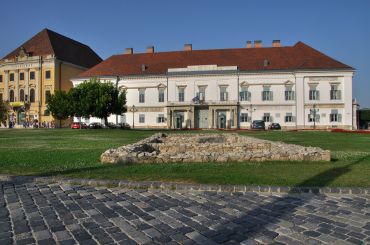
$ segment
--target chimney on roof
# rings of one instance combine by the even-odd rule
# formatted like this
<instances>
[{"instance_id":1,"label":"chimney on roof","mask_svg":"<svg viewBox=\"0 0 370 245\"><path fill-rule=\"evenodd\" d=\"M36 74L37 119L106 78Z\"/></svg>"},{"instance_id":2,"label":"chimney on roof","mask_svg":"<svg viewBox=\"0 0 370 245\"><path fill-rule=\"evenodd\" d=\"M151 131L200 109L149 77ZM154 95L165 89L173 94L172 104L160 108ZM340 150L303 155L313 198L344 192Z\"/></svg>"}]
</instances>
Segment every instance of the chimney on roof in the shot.
<instances>
[{"instance_id":1,"label":"chimney on roof","mask_svg":"<svg viewBox=\"0 0 370 245\"><path fill-rule=\"evenodd\" d=\"M262 41L260 40L255 40L254 43L254 48L261 48L262 46Z\"/></svg>"},{"instance_id":2,"label":"chimney on roof","mask_svg":"<svg viewBox=\"0 0 370 245\"><path fill-rule=\"evenodd\" d=\"M184 51L192 51L192 44L184 44Z\"/></svg>"},{"instance_id":3,"label":"chimney on roof","mask_svg":"<svg viewBox=\"0 0 370 245\"><path fill-rule=\"evenodd\" d=\"M154 46L148 46L146 49L146 53L154 53Z\"/></svg>"},{"instance_id":4,"label":"chimney on roof","mask_svg":"<svg viewBox=\"0 0 370 245\"><path fill-rule=\"evenodd\" d=\"M124 54L128 54L129 55L133 54L133 48L126 48Z\"/></svg>"},{"instance_id":5,"label":"chimney on roof","mask_svg":"<svg viewBox=\"0 0 370 245\"><path fill-rule=\"evenodd\" d=\"M275 47L281 47L281 45L280 40L273 40L272 42L272 46Z\"/></svg>"},{"instance_id":6,"label":"chimney on roof","mask_svg":"<svg viewBox=\"0 0 370 245\"><path fill-rule=\"evenodd\" d=\"M252 48L252 42L248 40L246 43L246 48Z\"/></svg>"}]
</instances>

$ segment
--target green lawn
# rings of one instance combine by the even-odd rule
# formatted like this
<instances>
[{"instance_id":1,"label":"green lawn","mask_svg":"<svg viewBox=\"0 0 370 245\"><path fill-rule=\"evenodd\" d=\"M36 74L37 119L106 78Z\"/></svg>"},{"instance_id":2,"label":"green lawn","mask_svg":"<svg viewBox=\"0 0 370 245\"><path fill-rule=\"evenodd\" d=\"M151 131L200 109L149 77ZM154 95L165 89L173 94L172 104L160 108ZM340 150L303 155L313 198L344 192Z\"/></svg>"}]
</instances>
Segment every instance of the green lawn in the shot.
<instances>
[{"instance_id":1,"label":"green lawn","mask_svg":"<svg viewBox=\"0 0 370 245\"><path fill-rule=\"evenodd\" d=\"M218 163L170 164L158 164L119 166L104 166L99 163L99 157L102 152L109 148L131 143L155 133L156 131L93 130L73 130L69 129L41 130L7 130L0 130L0 173L7 174L30 175L60 175L72 177L87 178L177 181L187 182L225 184L279 185L300 186L347 186L370 187L370 135L323 132L253 132L245 131L240 134L266 139L309 146L318 146L332 151L332 162L270 162L258 163L254 162L222 164Z\"/></svg>"}]
</instances>

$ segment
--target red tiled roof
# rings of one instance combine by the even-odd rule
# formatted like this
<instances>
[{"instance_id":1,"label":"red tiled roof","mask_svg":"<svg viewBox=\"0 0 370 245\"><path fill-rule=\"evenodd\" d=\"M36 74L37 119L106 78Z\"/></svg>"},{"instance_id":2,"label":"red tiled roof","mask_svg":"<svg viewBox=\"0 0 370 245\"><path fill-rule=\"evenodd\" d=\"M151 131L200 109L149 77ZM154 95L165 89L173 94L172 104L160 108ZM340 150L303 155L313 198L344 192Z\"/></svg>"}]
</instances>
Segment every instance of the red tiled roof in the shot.
<instances>
[{"instance_id":1,"label":"red tiled roof","mask_svg":"<svg viewBox=\"0 0 370 245\"><path fill-rule=\"evenodd\" d=\"M4 57L3 59L10 59L14 58L18 55L21 48L24 48L27 53L29 53L33 56L39 56L54 55L60 60L84 67L90 68L97 64L101 62L102 60L91 48L86 45L64 36L48 29L44 29L38 33L30 39L24 43L16 49Z\"/></svg>"},{"instance_id":2,"label":"red tiled roof","mask_svg":"<svg viewBox=\"0 0 370 245\"><path fill-rule=\"evenodd\" d=\"M88 70L80 74L79 77L107 76L130 75L157 74L165 74L169 68L184 68L188 66L199 65L237 66L240 71L280 70L295 70L318 69L353 69L353 68L329 57L307 45L301 42L297 42L294 46L284 47L258 48L247 48L229 49L207 50L179 51L171 52L148 53L113 55L99 64ZM264 66L265 58L269 61L269 66ZM142 72L142 65L147 66L145 72Z\"/></svg>"}]
</instances>

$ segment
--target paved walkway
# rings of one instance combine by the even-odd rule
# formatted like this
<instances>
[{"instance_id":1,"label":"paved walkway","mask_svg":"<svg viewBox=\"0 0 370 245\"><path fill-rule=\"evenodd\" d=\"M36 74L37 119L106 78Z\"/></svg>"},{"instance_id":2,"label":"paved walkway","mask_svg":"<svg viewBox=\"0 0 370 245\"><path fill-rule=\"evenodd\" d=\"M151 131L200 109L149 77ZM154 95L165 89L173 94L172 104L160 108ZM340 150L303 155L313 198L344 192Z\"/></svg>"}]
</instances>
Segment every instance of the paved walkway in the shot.
<instances>
[{"instance_id":1,"label":"paved walkway","mask_svg":"<svg viewBox=\"0 0 370 245\"><path fill-rule=\"evenodd\" d=\"M133 190L117 188L110 189L85 186L71 186L55 184L15 183L2 181L0 185L0 244L83 244L240 244L319 244L323 243L342 244L370 244L370 196L352 195L339 195L285 194L278 195L253 193L237 194L210 192L188 192Z\"/></svg>"}]
</instances>

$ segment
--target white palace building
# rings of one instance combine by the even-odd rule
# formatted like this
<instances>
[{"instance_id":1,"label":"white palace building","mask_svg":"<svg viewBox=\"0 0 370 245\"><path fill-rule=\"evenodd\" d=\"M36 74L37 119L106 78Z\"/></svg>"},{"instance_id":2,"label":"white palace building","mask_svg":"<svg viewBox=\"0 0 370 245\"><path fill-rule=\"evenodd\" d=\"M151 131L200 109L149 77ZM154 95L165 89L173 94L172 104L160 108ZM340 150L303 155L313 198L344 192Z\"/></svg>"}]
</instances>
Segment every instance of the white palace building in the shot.
<instances>
[{"instance_id":1,"label":"white palace building","mask_svg":"<svg viewBox=\"0 0 370 245\"><path fill-rule=\"evenodd\" d=\"M200 128L204 129L221 128L231 129L242 128L250 128L250 123L254 120L264 120L268 126L273 121L287 129L323 128L341 128L352 129L356 122L352 104L352 80L355 69L324 54L301 42L291 46L282 47L279 40L274 40L271 47L262 47L261 41L248 41L245 48L207 50L193 50L191 44L185 44L183 51L165 52L155 52L154 47L148 47L146 53L134 53L130 47L121 55L114 55L92 68L84 72L72 80L74 87L92 77L97 77L103 82L112 82L127 93L127 113L118 116L112 115L108 120L115 123L126 122L136 128ZM89 118L86 122L101 121L96 118Z\"/></svg>"}]
</instances>

